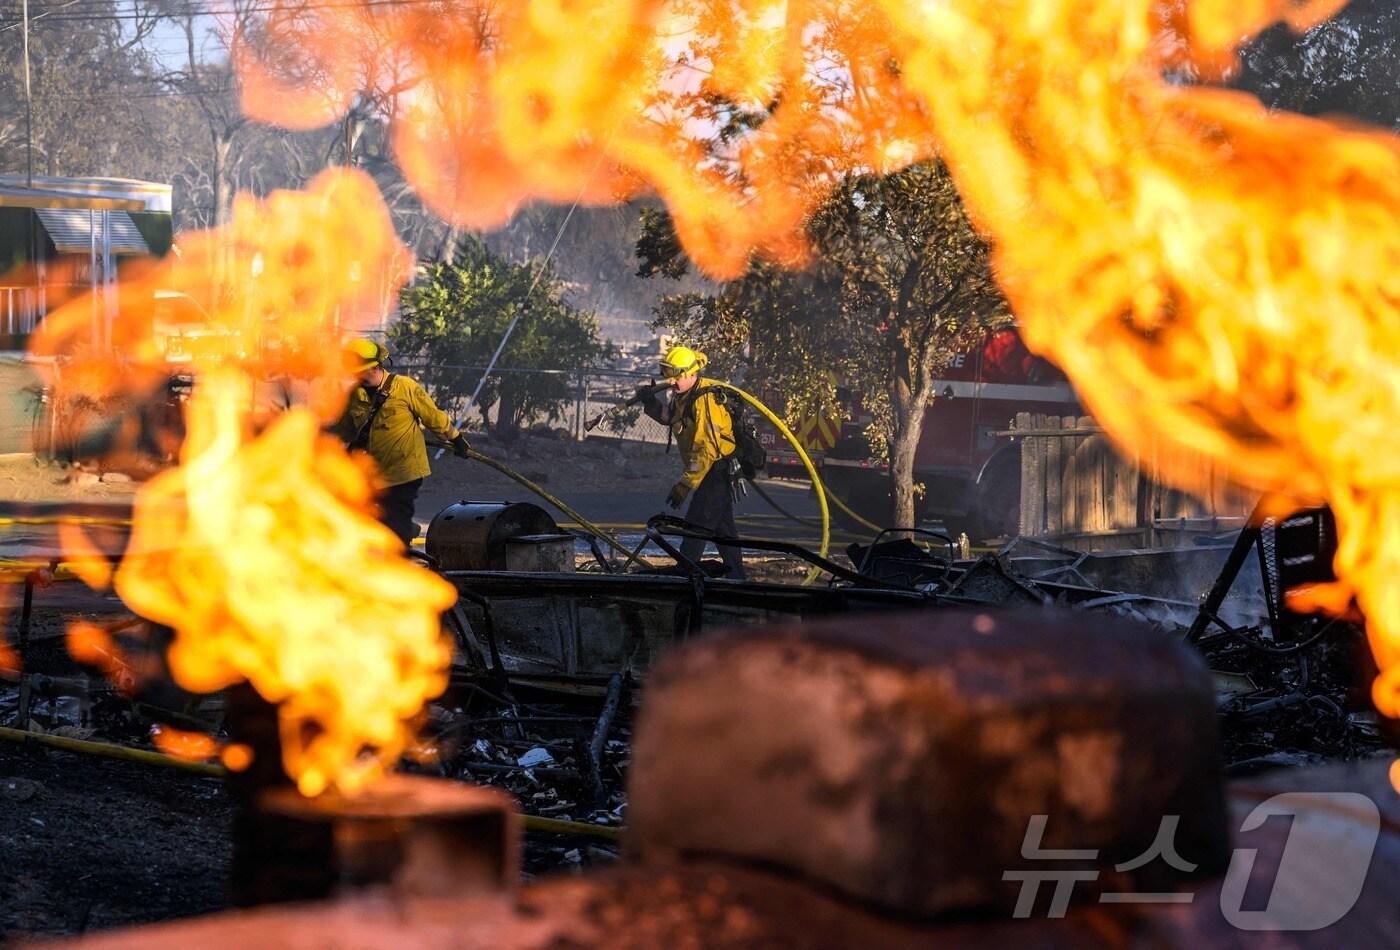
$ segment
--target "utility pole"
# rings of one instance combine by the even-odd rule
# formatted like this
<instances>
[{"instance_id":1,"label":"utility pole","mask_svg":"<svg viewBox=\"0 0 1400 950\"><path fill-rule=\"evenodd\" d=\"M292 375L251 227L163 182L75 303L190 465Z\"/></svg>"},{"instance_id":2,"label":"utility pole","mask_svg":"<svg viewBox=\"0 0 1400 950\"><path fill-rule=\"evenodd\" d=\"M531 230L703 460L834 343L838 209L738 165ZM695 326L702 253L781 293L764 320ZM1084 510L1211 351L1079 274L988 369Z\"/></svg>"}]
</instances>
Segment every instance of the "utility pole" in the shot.
<instances>
[{"instance_id":1,"label":"utility pole","mask_svg":"<svg viewBox=\"0 0 1400 950\"><path fill-rule=\"evenodd\" d=\"M33 154L32 131L32 100L30 66L29 27L29 0L22 0L23 70L26 107L26 177L28 188L33 189Z\"/></svg>"}]
</instances>

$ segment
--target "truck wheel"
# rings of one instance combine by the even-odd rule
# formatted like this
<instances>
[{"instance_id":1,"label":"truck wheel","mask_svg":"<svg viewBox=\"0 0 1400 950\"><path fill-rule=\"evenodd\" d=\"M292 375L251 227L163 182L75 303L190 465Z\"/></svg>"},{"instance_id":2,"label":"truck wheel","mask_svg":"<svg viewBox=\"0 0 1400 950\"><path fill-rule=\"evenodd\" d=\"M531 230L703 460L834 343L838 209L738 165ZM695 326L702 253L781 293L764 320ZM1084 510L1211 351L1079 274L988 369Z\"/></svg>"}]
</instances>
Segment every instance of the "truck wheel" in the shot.
<instances>
[{"instance_id":1,"label":"truck wheel","mask_svg":"<svg viewBox=\"0 0 1400 950\"><path fill-rule=\"evenodd\" d=\"M993 538L1018 536L1020 528L1020 498L1021 476L1019 447L1012 447L999 453L988 462L976 487L969 536L975 541L983 541Z\"/></svg>"},{"instance_id":2,"label":"truck wheel","mask_svg":"<svg viewBox=\"0 0 1400 950\"><path fill-rule=\"evenodd\" d=\"M839 498L846 506L871 523L883 528L894 526L893 510L894 504L887 474L878 470L833 467L823 470L822 477L829 494ZM854 534L868 536L872 534L870 527L854 519L829 499L829 508L833 524ZM915 522L920 524L929 505L926 496L915 501Z\"/></svg>"}]
</instances>

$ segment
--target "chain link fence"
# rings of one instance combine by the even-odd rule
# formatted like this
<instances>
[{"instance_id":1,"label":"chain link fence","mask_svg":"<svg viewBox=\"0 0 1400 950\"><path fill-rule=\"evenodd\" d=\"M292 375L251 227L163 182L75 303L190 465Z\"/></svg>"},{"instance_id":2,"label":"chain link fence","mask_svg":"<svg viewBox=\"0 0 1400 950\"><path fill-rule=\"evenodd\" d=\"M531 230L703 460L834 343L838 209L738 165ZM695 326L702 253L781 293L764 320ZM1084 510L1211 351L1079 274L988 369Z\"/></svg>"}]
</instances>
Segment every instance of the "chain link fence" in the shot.
<instances>
[{"instance_id":1,"label":"chain link fence","mask_svg":"<svg viewBox=\"0 0 1400 950\"><path fill-rule=\"evenodd\" d=\"M570 396L564 400L554 418L542 417L525 422L523 432L541 426L564 431L576 442L590 436L662 444L667 441L667 428L643 414L640 406L622 408L638 387L652 381L655 375L637 371L604 369L568 370L523 369L497 366L490 375L497 379L518 375L555 378L570 390ZM464 405L486 369L482 366L433 365L410 363L391 367L395 370L425 383L440 404ZM464 382L452 387L428 383L434 373L447 368L461 374ZM481 428L481 412L474 406L467 406L465 423L470 428ZM588 423L600 416L602 420L589 432Z\"/></svg>"}]
</instances>

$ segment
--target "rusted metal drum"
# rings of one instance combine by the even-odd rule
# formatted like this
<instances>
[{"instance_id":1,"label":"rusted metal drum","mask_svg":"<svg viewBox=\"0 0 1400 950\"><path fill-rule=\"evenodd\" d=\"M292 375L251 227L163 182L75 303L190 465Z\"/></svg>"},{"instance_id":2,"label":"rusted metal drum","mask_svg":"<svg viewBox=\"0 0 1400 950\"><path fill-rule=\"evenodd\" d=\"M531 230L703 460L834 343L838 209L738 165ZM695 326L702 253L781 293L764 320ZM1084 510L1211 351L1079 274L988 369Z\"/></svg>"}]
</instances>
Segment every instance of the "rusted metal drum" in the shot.
<instances>
[{"instance_id":1,"label":"rusted metal drum","mask_svg":"<svg viewBox=\"0 0 1400 950\"><path fill-rule=\"evenodd\" d=\"M463 501L445 508L434 517L427 529L425 552L436 560L441 570L507 570L507 542L520 537L557 534L559 530L555 521L544 509L529 503Z\"/></svg>"},{"instance_id":2,"label":"rusted metal drum","mask_svg":"<svg viewBox=\"0 0 1400 950\"><path fill-rule=\"evenodd\" d=\"M1124 890L1172 890L1225 870L1230 857L1212 681L1197 655L1149 627L1096 614L1046 610L986 612L941 608L907 613L834 618L705 636L672 650L648 677L629 768L628 848L647 864L670 863L685 855L706 855L783 870L899 915L931 916L954 911L1014 911L1022 899L1016 872L1027 867L1027 841L1082 862L1074 867L1097 878L1151 847L1164 816L1174 816L1173 838L1180 864L1143 870Z\"/></svg>"}]
</instances>

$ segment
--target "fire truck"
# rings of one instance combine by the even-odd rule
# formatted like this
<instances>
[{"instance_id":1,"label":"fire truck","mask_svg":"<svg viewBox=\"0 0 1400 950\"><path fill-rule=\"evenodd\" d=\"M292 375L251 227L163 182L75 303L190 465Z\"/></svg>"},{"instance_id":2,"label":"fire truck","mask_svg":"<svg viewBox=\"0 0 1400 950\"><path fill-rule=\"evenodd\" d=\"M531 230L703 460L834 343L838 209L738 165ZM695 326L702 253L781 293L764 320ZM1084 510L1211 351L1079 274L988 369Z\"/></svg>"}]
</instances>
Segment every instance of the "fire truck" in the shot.
<instances>
[{"instance_id":1,"label":"fire truck","mask_svg":"<svg viewBox=\"0 0 1400 950\"><path fill-rule=\"evenodd\" d=\"M1004 434L1019 412L1077 416L1083 411L1066 377L1054 366L1029 352L1014 328L991 333L980 346L957 356L935 384L936 400L927 408L915 460L914 481L925 485L917 514L919 522L940 521L954 534L964 530L975 540L1017 533L1019 515L1020 477L1019 446ZM872 417L861 406L858 395L837 387L844 418L803 419L796 428L829 491L869 522L891 525L893 504L887 464L872 456L864 431ZM759 437L768 450L768 468L775 475L800 475L800 460L776 431L765 425L759 428ZM832 519L849 529L860 526L835 505Z\"/></svg>"}]
</instances>

